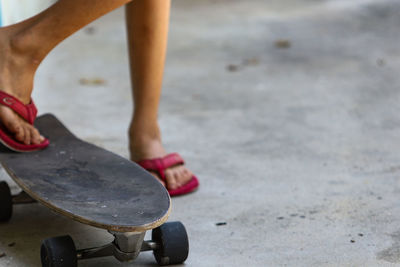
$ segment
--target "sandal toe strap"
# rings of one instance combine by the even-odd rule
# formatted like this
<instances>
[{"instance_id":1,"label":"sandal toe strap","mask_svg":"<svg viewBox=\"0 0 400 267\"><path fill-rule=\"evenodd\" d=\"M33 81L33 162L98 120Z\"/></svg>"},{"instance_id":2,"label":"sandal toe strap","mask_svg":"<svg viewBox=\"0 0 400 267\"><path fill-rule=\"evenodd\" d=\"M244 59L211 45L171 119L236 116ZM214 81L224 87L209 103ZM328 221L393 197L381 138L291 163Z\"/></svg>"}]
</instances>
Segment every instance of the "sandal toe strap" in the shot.
<instances>
[{"instance_id":1,"label":"sandal toe strap","mask_svg":"<svg viewBox=\"0 0 400 267\"><path fill-rule=\"evenodd\" d=\"M34 121L37 115L37 109L32 99L29 104L25 105L19 100L13 96L6 93L2 91L0 91L0 104L6 106L10 108L23 118L25 120L31 124L33 124Z\"/></svg>"},{"instance_id":2,"label":"sandal toe strap","mask_svg":"<svg viewBox=\"0 0 400 267\"><path fill-rule=\"evenodd\" d=\"M152 159L144 160L137 162L140 166L149 171L153 171L158 173L164 182L166 178L165 174L165 170L171 167L184 164L184 161L182 157L177 153L172 153L165 156L166 157Z\"/></svg>"}]
</instances>

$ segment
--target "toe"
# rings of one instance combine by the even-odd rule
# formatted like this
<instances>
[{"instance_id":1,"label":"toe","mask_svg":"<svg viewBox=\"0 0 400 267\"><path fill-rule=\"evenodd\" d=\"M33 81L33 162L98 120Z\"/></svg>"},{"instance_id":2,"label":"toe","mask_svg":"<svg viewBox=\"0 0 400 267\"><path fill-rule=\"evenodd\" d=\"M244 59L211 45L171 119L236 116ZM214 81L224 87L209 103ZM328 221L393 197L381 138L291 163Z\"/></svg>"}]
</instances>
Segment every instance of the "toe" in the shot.
<instances>
[{"instance_id":1,"label":"toe","mask_svg":"<svg viewBox=\"0 0 400 267\"><path fill-rule=\"evenodd\" d=\"M10 129L11 132L14 133L15 137L16 140L23 143L25 139L25 132L22 126L21 125L15 126L7 128Z\"/></svg>"},{"instance_id":2,"label":"toe","mask_svg":"<svg viewBox=\"0 0 400 267\"><path fill-rule=\"evenodd\" d=\"M40 144L41 142L41 138L39 137L41 137L38 130L36 128L32 127L31 126L31 131L32 143L35 144Z\"/></svg>"},{"instance_id":3,"label":"toe","mask_svg":"<svg viewBox=\"0 0 400 267\"><path fill-rule=\"evenodd\" d=\"M189 182L192 178L193 177L193 173L186 168L183 168L182 177L183 183L185 184Z\"/></svg>"},{"instance_id":4,"label":"toe","mask_svg":"<svg viewBox=\"0 0 400 267\"><path fill-rule=\"evenodd\" d=\"M3 122L5 126L6 126L9 131L15 134L17 134L21 132L23 132L23 128L21 124L15 120L7 120Z\"/></svg>"},{"instance_id":5,"label":"toe","mask_svg":"<svg viewBox=\"0 0 400 267\"><path fill-rule=\"evenodd\" d=\"M168 189L174 190L174 189L178 188L177 179L178 177L174 171L170 170L166 170L165 177L166 175L167 185Z\"/></svg>"},{"instance_id":6,"label":"toe","mask_svg":"<svg viewBox=\"0 0 400 267\"><path fill-rule=\"evenodd\" d=\"M177 169L174 173L174 175L176 182L177 186L179 187L183 185L184 185L184 181L182 181L183 174L183 170L181 168Z\"/></svg>"},{"instance_id":7,"label":"toe","mask_svg":"<svg viewBox=\"0 0 400 267\"><path fill-rule=\"evenodd\" d=\"M182 176L181 172L178 168L178 170L176 170L173 172L173 176L175 181L175 184L176 188L180 188L178 187L182 186L181 178Z\"/></svg>"},{"instance_id":8,"label":"toe","mask_svg":"<svg viewBox=\"0 0 400 267\"><path fill-rule=\"evenodd\" d=\"M193 174L184 166L179 166L166 170L165 174L166 174L167 185L169 189L173 190L185 185L187 183L192 179Z\"/></svg>"},{"instance_id":9,"label":"toe","mask_svg":"<svg viewBox=\"0 0 400 267\"><path fill-rule=\"evenodd\" d=\"M24 140L24 144L28 145L31 144L32 137L31 134L31 130L27 127L28 128L24 128L25 136Z\"/></svg>"},{"instance_id":10,"label":"toe","mask_svg":"<svg viewBox=\"0 0 400 267\"><path fill-rule=\"evenodd\" d=\"M0 119L1 123L5 126L10 133L12 133L16 141L27 145L34 144L40 144L44 139L40 134L38 130L25 121L14 113L13 111L6 107L0 107Z\"/></svg>"}]
</instances>

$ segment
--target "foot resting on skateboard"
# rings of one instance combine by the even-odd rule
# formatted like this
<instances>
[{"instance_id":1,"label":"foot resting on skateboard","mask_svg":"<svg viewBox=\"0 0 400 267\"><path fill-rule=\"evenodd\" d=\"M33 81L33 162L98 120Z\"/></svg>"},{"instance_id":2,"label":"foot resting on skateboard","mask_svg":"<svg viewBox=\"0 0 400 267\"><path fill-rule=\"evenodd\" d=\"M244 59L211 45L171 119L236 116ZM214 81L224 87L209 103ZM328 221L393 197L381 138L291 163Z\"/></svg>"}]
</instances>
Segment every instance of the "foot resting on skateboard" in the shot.
<instances>
[{"instance_id":1,"label":"foot resting on skateboard","mask_svg":"<svg viewBox=\"0 0 400 267\"><path fill-rule=\"evenodd\" d=\"M32 124L36 116L36 109L31 99L31 94L33 87L33 80L35 72L40 63L36 58L35 50L26 47L29 43L23 40L17 41L19 26L0 27L0 90L2 93L0 97L0 141L12 150L19 151L31 151L41 149L47 146L48 142L35 128Z\"/></svg>"},{"instance_id":2,"label":"foot resting on skateboard","mask_svg":"<svg viewBox=\"0 0 400 267\"><path fill-rule=\"evenodd\" d=\"M43 149L49 145L49 141L39 134L39 132L33 126L35 118L36 120L37 110L35 105L32 99L27 105L23 103L11 95L1 91L0 92L0 142L10 149L19 152L28 152Z\"/></svg>"}]
</instances>

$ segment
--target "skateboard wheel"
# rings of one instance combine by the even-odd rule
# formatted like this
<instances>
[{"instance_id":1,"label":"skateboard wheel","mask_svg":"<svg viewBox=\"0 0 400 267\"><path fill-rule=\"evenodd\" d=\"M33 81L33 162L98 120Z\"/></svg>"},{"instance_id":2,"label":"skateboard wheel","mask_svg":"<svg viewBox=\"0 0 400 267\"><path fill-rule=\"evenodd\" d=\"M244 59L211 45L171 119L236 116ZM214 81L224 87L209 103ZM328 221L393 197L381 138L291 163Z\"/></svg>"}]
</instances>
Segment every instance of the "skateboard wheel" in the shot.
<instances>
[{"instance_id":1,"label":"skateboard wheel","mask_svg":"<svg viewBox=\"0 0 400 267\"><path fill-rule=\"evenodd\" d=\"M47 239L42 242L41 249L41 259L43 267L77 267L77 260L76 249L73 241L70 236L61 236Z\"/></svg>"},{"instance_id":2,"label":"skateboard wheel","mask_svg":"<svg viewBox=\"0 0 400 267\"><path fill-rule=\"evenodd\" d=\"M12 203L12 197L10 189L7 183L3 181L1 182L0 183L0 222L6 222L10 220L12 216L12 212L13 208Z\"/></svg>"},{"instance_id":3,"label":"skateboard wheel","mask_svg":"<svg viewBox=\"0 0 400 267\"><path fill-rule=\"evenodd\" d=\"M170 222L164 224L157 228L152 231L152 240L158 244L158 248L154 252L155 259L157 260L158 264L162 266L166 265L179 264L183 263L187 259L189 252L189 245L188 238L186 230L184 226L181 222Z\"/></svg>"}]
</instances>

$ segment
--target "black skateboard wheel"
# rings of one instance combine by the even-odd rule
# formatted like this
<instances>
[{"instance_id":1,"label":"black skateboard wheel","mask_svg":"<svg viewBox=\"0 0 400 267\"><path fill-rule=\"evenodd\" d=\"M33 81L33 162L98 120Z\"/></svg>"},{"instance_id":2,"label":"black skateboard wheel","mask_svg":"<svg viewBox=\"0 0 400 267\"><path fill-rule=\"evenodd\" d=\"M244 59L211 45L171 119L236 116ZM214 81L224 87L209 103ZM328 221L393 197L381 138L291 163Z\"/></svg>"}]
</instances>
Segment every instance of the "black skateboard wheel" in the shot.
<instances>
[{"instance_id":1,"label":"black skateboard wheel","mask_svg":"<svg viewBox=\"0 0 400 267\"><path fill-rule=\"evenodd\" d=\"M0 183L0 222L6 222L10 220L12 216L12 212L13 208L12 203L12 197L10 189L7 183L3 181L1 182Z\"/></svg>"},{"instance_id":2,"label":"black skateboard wheel","mask_svg":"<svg viewBox=\"0 0 400 267\"><path fill-rule=\"evenodd\" d=\"M47 239L42 242L41 249L41 259L43 267L77 267L77 260L76 249L73 241L70 236L61 236Z\"/></svg>"},{"instance_id":3,"label":"black skateboard wheel","mask_svg":"<svg viewBox=\"0 0 400 267\"><path fill-rule=\"evenodd\" d=\"M179 264L183 263L187 258L189 253L189 243L187 234L186 230L184 226L181 222L170 222L164 224L157 228L152 231L152 240L157 243L158 247L154 252L154 255L159 265L164 266L166 265Z\"/></svg>"}]
</instances>

